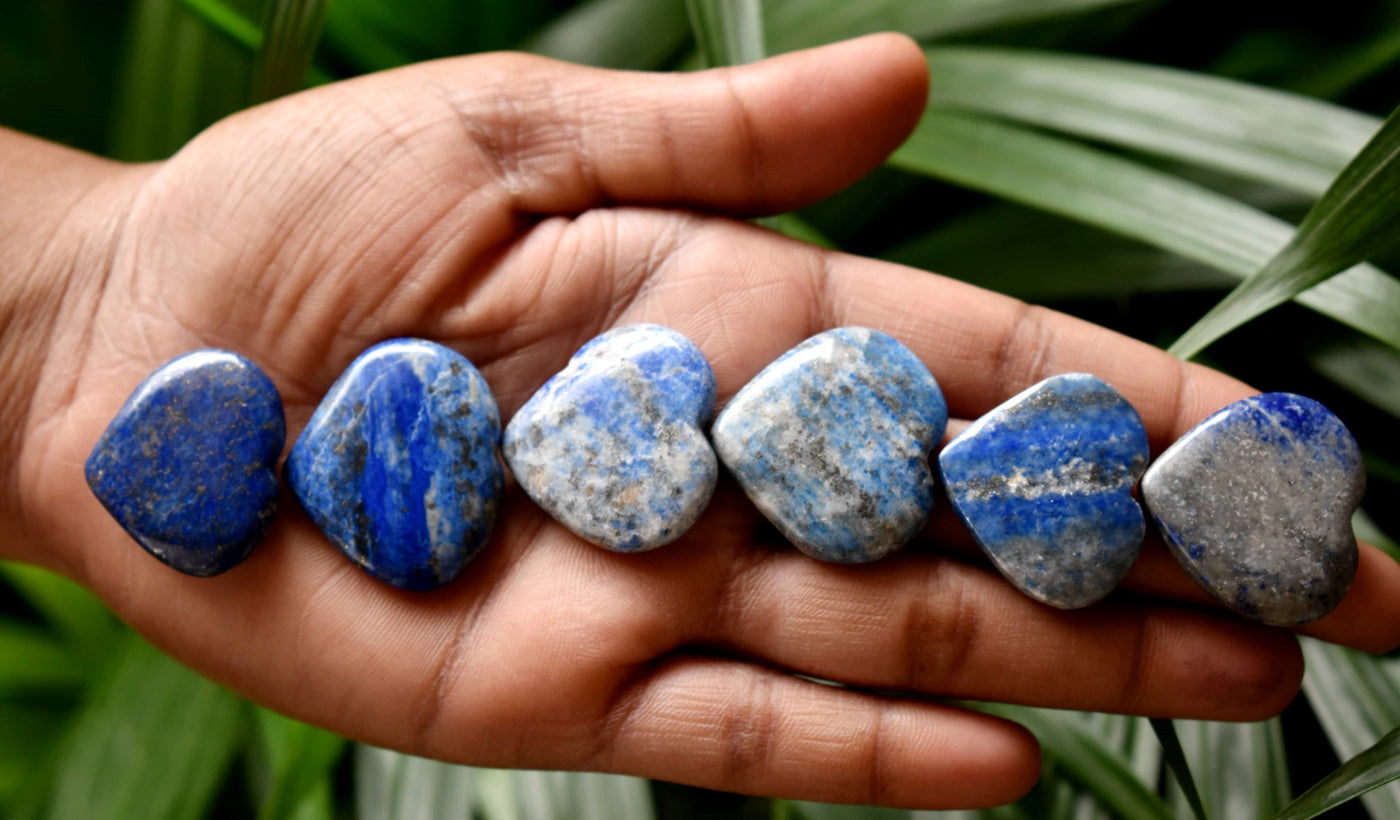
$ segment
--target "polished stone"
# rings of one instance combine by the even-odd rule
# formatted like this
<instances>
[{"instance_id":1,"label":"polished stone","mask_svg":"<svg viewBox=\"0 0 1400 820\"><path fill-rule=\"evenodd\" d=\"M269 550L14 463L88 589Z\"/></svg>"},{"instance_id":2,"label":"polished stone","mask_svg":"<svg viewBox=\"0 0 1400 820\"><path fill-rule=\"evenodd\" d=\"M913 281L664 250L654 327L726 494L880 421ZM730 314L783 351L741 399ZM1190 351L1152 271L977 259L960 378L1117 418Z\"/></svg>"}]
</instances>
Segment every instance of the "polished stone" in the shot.
<instances>
[{"instance_id":1,"label":"polished stone","mask_svg":"<svg viewBox=\"0 0 1400 820\"><path fill-rule=\"evenodd\" d=\"M495 452L500 438L499 413L487 383L468 359L443 346L419 339L397 339L378 344L359 356L336 381L291 450L284 470L287 484L328 539L376 579L403 589L426 590L451 582L485 544L494 522L505 475Z\"/></svg>"},{"instance_id":2,"label":"polished stone","mask_svg":"<svg viewBox=\"0 0 1400 820\"><path fill-rule=\"evenodd\" d=\"M155 371L133 392L96 444L85 464L86 481L97 498L136 541L167 565L190 575L209 576L226 571L243 560L264 536L274 516L278 492L275 465L286 438L281 399L269 378L254 363L230 351L198 350L175 359Z\"/></svg>"},{"instance_id":3,"label":"polished stone","mask_svg":"<svg viewBox=\"0 0 1400 820\"><path fill-rule=\"evenodd\" d=\"M797 548L817 559L842 563L874 561L900 548L924 525L933 503L933 482L927 454L941 438L947 422L947 407L933 375L908 348L884 333L854 326L827 331L804 341L775 360L736 394L711 427L716 452L757 507Z\"/></svg>"},{"instance_id":4,"label":"polished stone","mask_svg":"<svg viewBox=\"0 0 1400 820\"><path fill-rule=\"evenodd\" d=\"M1145 518L1130 492L1147 465L1149 453L1146 433L1138 413L1114 388L1091 374L1075 373L1052 376L1011 398L973 423L943 449L938 459L945 487L955 510L1001 574L1026 594L1052 606L1067 608L1085 607L1107 595L1122 579L1138 556L1145 532Z\"/></svg>"},{"instance_id":5,"label":"polished stone","mask_svg":"<svg viewBox=\"0 0 1400 820\"><path fill-rule=\"evenodd\" d=\"M1290 393L1269 393L1237 401L1200 423L1160 456L1143 478L1140 493L1175 558L1215 599L1244 616L1272 625L1293 626L1315 621L1330 612L1342 599L1356 570L1359 550L1349 522L1365 491L1365 474L1358 445L1339 419L1319 402Z\"/></svg>"},{"instance_id":6,"label":"polished stone","mask_svg":"<svg viewBox=\"0 0 1400 820\"><path fill-rule=\"evenodd\" d=\"M614 551L631 552L653 549L677 539L691 527L710 500L718 476L717 459L701 428L713 411L717 386L710 366L698 348L679 332L655 325L635 325L616 328L588 342L515 415L505 431L503 452L514 476L526 493L553 517L585 540Z\"/></svg>"}]
</instances>

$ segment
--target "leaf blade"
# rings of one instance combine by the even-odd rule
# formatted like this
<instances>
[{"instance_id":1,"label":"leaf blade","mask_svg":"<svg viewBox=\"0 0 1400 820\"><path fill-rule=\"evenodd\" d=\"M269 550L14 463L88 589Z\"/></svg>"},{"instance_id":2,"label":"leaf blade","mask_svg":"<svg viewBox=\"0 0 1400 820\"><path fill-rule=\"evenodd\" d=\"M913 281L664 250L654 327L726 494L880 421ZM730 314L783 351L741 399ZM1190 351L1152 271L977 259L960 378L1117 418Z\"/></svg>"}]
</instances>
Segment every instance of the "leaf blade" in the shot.
<instances>
[{"instance_id":1,"label":"leaf blade","mask_svg":"<svg viewBox=\"0 0 1400 820\"><path fill-rule=\"evenodd\" d=\"M1310 211L1286 245L1192 326L1169 350L1182 358L1191 358L1221 336L1305 290L1395 245L1400 235L1400 109L1396 110L1354 159L1346 167Z\"/></svg>"},{"instance_id":2,"label":"leaf blade","mask_svg":"<svg viewBox=\"0 0 1400 820\"><path fill-rule=\"evenodd\" d=\"M893 167L947 181L1081 221L1177 253L1237 277L1247 276L1287 242L1292 230L1288 224L1234 200L1159 171L1098 150L975 115L931 107L911 137L889 160ZM1295 300L1400 350L1400 324L1393 320L1400 307L1400 282L1369 265L1361 265L1296 296Z\"/></svg>"},{"instance_id":3,"label":"leaf blade","mask_svg":"<svg viewBox=\"0 0 1400 820\"><path fill-rule=\"evenodd\" d=\"M948 106L1005 118L1208 167L1317 196L1380 128L1380 119L1318 100L1199 73L1106 58L1018 49L966 46L936 46L925 50L931 77L930 104Z\"/></svg>"}]
</instances>

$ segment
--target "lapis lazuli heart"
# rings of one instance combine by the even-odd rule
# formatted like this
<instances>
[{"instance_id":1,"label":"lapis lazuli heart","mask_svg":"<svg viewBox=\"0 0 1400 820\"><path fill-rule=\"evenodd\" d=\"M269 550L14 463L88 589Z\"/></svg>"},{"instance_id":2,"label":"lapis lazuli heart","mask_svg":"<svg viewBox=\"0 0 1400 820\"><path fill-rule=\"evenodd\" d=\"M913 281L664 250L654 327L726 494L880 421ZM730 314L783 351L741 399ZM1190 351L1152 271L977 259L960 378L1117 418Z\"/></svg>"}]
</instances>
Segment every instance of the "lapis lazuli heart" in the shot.
<instances>
[{"instance_id":1,"label":"lapis lazuli heart","mask_svg":"<svg viewBox=\"0 0 1400 820\"><path fill-rule=\"evenodd\" d=\"M737 393L715 421L711 434L717 453L758 509L796 546L811 557L843 564L874 561L902 547L925 523L933 503L933 484L927 453L942 436L947 420L946 404L935 379L915 354L894 338L867 328L843 327L815 335L780 356Z\"/></svg>"},{"instance_id":2,"label":"lapis lazuli heart","mask_svg":"<svg viewBox=\"0 0 1400 820\"><path fill-rule=\"evenodd\" d=\"M1315 400L1289 393L1268 393L1237 401L1203 421L1160 456L1140 483L1144 501L1175 558L1215 599L1244 616L1272 625L1294 626L1317 620L1335 608L1346 592L1358 565L1358 549L1350 521L1365 491L1365 474L1358 445L1339 418Z\"/></svg>"},{"instance_id":3,"label":"lapis lazuli heart","mask_svg":"<svg viewBox=\"0 0 1400 820\"><path fill-rule=\"evenodd\" d=\"M133 392L94 447L85 465L86 479L94 494L131 536L155 557L183 573L208 577L225 571L244 560L266 533L274 515L278 493L275 465L285 441L284 409L274 384L255 364L229 351L206 349L180 356L155 371Z\"/></svg>"},{"instance_id":4,"label":"lapis lazuli heart","mask_svg":"<svg viewBox=\"0 0 1400 820\"><path fill-rule=\"evenodd\" d=\"M499 413L487 383L468 359L446 347L420 339L396 339L376 345L357 358L337 380L294 445L285 465L285 480L310 516L332 543L374 577L393 586L413 590L431 589L453 581L487 541L495 518L505 478L495 451L500 439Z\"/></svg>"},{"instance_id":5,"label":"lapis lazuli heart","mask_svg":"<svg viewBox=\"0 0 1400 820\"><path fill-rule=\"evenodd\" d=\"M1138 413L1116 390L1091 374L1073 373L1051 377L1018 394L975 421L944 448L939 457L942 478L953 507L990 559L1008 580L1031 597L1059 608L1081 608L1103 598L1120 582L1138 556L1145 532L1145 520L1131 491L1149 461L1148 437Z\"/></svg>"},{"instance_id":6,"label":"lapis lazuli heart","mask_svg":"<svg viewBox=\"0 0 1400 820\"><path fill-rule=\"evenodd\" d=\"M544 510L583 539L615 551L635 552L654 548L678 539L697 519L710 500L718 475L717 459L701 428L713 410L717 388L711 368L699 349L679 332L655 325L634 325L616 328L590 341L516 413L504 432L503 453L518 483Z\"/></svg>"}]
</instances>

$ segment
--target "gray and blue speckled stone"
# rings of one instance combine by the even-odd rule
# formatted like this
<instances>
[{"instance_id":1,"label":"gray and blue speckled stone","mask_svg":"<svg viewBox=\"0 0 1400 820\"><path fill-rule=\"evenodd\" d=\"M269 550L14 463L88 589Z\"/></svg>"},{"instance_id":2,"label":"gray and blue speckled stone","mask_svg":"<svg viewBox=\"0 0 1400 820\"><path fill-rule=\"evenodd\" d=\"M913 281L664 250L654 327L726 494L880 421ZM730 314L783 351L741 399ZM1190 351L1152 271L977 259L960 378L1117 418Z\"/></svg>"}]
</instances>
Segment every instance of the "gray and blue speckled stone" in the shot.
<instances>
[{"instance_id":1,"label":"gray and blue speckled stone","mask_svg":"<svg viewBox=\"0 0 1400 820\"><path fill-rule=\"evenodd\" d=\"M503 454L514 476L529 496L556 520L587 541L614 551L635 552L656 548L677 539L689 529L710 501L718 476L717 459L701 428L713 411L717 391L713 372L699 349L682 334L664 327L643 324L616 328L590 341L515 414L504 433Z\"/></svg>"},{"instance_id":2,"label":"gray and blue speckled stone","mask_svg":"<svg viewBox=\"0 0 1400 820\"><path fill-rule=\"evenodd\" d=\"M1141 494L1177 562L1215 598L1241 615L1272 625L1293 626L1317 620L1335 608L1347 590L1357 567L1358 551L1350 520L1364 493L1365 477L1358 445L1339 419L1319 402L1290 393L1269 393L1237 401L1200 423L1160 456L1141 480Z\"/></svg>"},{"instance_id":3,"label":"gray and blue speckled stone","mask_svg":"<svg viewBox=\"0 0 1400 820\"><path fill-rule=\"evenodd\" d=\"M1137 411L1111 386L1088 373L1072 373L1051 377L1016 395L975 421L941 451L939 459L944 485L955 510L999 571L1018 588L1037 600L1061 608L1082 608L1104 597L1122 580L1139 554L1145 531L1145 520L1131 490L1147 466L1149 450L1146 432Z\"/></svg>"},{"instance_id":4,"label":"gray and blue speckled stone","mask_svg":"<svg viewBox=\"0 0 1400 820\"><path fill-rule=\"evenodd\" d=\"M946 403L932 374L908 348L883 332L847 326L816 335L783 354L740 390L717 418L711 432L717 453L756 506L792 543L812 558L841 563L873 562L901 547L924 526L933 503L933 482L927 454L941 438L947 423Z\"/></svg>"}]
</instances>

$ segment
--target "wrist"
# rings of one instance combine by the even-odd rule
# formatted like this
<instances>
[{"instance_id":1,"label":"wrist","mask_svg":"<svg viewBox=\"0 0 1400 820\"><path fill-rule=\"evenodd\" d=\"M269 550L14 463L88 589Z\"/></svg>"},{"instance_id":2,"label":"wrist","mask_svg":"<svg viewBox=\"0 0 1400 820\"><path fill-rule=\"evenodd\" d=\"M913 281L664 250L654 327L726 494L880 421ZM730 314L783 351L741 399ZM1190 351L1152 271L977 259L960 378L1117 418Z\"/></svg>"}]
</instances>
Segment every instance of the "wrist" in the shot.
<instances>
[{"instance_id":1,"label":"wrist","mask_svg":"<svg viewBox=\"0 0 1400 820\"><path fill-rule=\"evenodd\" d=\"M0 198L0 556L34 561L43 555L40 538L25 516L26 481L35 459L43 459L41 429L57 420L62 401L54 402L62 389L49 374L71 372L71 363L58 362L62 348L75 349L63 341L85 336L105 282L128 206L148 169L120 164L0 128L0 177L7 181Z\"/></svg>"}]
</instances>

